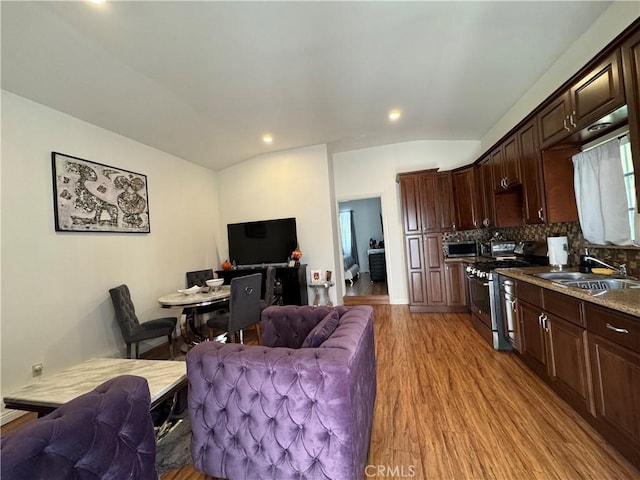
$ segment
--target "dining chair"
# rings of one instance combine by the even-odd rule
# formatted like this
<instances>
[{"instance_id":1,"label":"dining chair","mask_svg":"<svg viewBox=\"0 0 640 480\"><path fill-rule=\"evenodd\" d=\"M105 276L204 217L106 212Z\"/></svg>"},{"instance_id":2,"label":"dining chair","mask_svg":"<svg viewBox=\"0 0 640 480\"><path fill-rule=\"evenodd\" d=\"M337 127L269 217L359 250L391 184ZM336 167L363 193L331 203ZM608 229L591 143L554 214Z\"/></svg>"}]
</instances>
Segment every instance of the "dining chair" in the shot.
<instances>
[{"instance_id":1,"label":"dining chair","mask_svg":"<svg viewBox=\"0 0 640 480\"><path fill-rule=\"evenodd\" d=\"M244 343L243 330L250 326L256 326L257 333L260 334L258 324L260 320L261 311L260 304L260 299L262 276L261 272L241 277L233 278L230 285L230 292L229 311L215 316L211 319L207 321L207 327L216 330L220 330L227 334L231 334L235 339L235 334L239 333L239 343Z\"/></svg>"},{"instance_id":2,"label":"dining chair","mask_svg":"<svg viewBox=\"0 0 640 480\"><path fill-rule=\"evenodd\" d=\"M263 310L267 307L273 305L275 300L275 292L276 272L276 268L272 266L267 266L265 274L265 292L264 296L260 301L261 306L261 310Z\"/></svg>"},{"instance_id":3,"label":"dining chair","mask_svg":"<svg viewBox=\"0 0 640 480\"><path fill-rule=\"evenodd\" d=\"M191 323L196 329L198 325L204 325L216 312L229 309L228 302L222 302L211 305L202 307L198 307L195 310L196 319L195 317ZM214 274L212 269L205 269L202 270L186 272L186 288L190 288L197 285L197 286L206 287L206 281L214 278ZM182 315L184 315L187 322L191 320L189 317L194 315L194 309L188 308L183 310Z\"/></svg>"},{"instance_id":4,"label":"dining chair","mask_svg":"<svg viewBox=\"0 0 640 480\"><path fill-rule=\"evenodd\" d=\"M170 354L172 359L174 358L175 330L177 322L177 317L167 317L140 323L136 315L134 305L127 285L123 284L109 290L120 329L127 346L127 358L131 359L131 345L135 343L135 359L139 358L139 342L167 335L169 344Z\"/></svg>"}]
</instances>

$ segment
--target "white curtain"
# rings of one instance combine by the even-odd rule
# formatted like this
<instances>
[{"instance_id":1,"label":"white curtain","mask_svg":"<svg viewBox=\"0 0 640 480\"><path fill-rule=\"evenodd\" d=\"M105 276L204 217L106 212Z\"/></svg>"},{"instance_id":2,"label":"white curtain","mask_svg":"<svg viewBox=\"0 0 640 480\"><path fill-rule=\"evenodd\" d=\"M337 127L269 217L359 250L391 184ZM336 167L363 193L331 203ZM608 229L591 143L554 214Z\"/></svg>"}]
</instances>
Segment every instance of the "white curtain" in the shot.
<instances>
[{"instance_id":1,"label":"white curtain","mask_svg":"<svg viewBox=\"0 0 640 480\"><path fill-rule=\"evenodd\" d=\"M346 257L351 256L351 246L352 242L351 237L351 211L343 211L339 213L341 238L343 251L343 255Z\"/></svg>"},{"instance_id":2,"label":"white curtain","mask_svg":"<svg viewBox=\"0 0 640 480\"><path fill-rule=\"evenodd\" d=\"M629 221L627 200L620 154L619 140L615 139L604 144L573 156L574 172L574 184L580 224L586 241L596 244L632 245Z\"/></svg>"}]
</instances>

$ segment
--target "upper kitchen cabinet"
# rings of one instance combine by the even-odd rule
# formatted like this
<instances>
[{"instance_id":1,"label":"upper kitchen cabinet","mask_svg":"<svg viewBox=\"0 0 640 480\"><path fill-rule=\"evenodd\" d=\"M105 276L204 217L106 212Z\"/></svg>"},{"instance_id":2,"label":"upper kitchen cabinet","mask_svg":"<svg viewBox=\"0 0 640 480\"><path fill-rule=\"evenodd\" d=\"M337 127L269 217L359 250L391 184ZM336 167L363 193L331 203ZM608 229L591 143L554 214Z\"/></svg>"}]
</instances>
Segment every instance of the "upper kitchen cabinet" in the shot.
<instances>
[{"instance_id":1,"label":"upper kitchen cabinet","mask_svg":"<svg viewBox=\"0 0 640 480\"><path fill-rule=\"evenodd\" d=\"M481 160L476 165L476 185L480 200L480 217L482 226L487 227L495 227L495 217L494 194L492 172L491 158L488 156Z\"/></svg>"},{"instance_id":2,"label":"upper kitchen cabinet","mask_svg":"<svg viewBox=\"0 0 640 480\"><path fill-rule=\"evenodd\" d=\"M419 234L431 232L436 232L440 230L440 209L438 197L438 185L436 169L414 172L398 175L398 181L400 185L403 217L404 234Z\"/></svg>"},{"instance_id":3,"label":"upper kitchen cabinet","mask_svg":"<svg viewBox=\"0 0 640 480\"><path fill-rule=\"evenodd\" d=\"M640 31L636 31L633 35L624 42L622 46L622 52L625 92L628 109L628 113L629 131L633 162L635 172L640 172ZM638 197L638 204L640 204L640 174L636 173L635 178L636 186L636 190Z\"/></svg>"},{"instance_id":4,"label":"upper kitchen cabinet","mask_svg":"<svg viewBox=\"0 0 640 480\"><path fill-rule=\"evenodd\" d=\"M533 224L544 223L546 214L545 207L545 198L543 181L542 162L538 140L538 131L536 119L535 118L522 126L518 131L516 135L518 142L522 183L523 187L522 196L524 224Z\"/></svg>"},{"instance_id":5,"label":"upper kitchen cabinet","mask_svg":"<svg viewBox=\"0 0 640 480\"><path fill-rule=\"evenodd\" d=\"M566 90L550 100L541 110L538 115L539 121L540 148L545 149L571 136L573 144L587 140L593 132L586 129L596 122L605 121L613 125L618 124L626 118L625 97L622 80L622 57L620 49L616 49L570 85Z\"/></svg>"},{"instance_id":6,"label":"upper kitchen cabinet","mask_svg":"<svg viewBox=\"0 0 640 480\"><path fill-rule=\"evenodd\" d=\"M520 156L516 134L506 140L502 145L502 156L499 170L493 170L500 174L499 185L501 188L506 189L518 184L521 182L520 167ZM499 180L494 177L494 182Z\"/></svg>"},{"instance_id":7,"label":"upper kitchen cabinet","mask_svg":"<svg viewBox=\"0 0 640 480\"><path fill-rule=\"evenodd\" d=\"M447 171L437 173L438 192L440 208L440 223L441 231L450 231L455 229L457 224L454 200L452 171Z\"/></svg>"},{"instance_id":8,"label":"upper kitchen cabinet","mask_svg":"<svg viewBox=\"0 0 640 480\"><path fill-rule=\"evenodd\" d=\"M470 166L453 172L453 187L455 202L455 207L457 222L455 226L457 230L469 230L481 227L482 221L479 205L479 197L476 190L477 186L475 178L475 168Z\"/></svg>"}]
</instances>

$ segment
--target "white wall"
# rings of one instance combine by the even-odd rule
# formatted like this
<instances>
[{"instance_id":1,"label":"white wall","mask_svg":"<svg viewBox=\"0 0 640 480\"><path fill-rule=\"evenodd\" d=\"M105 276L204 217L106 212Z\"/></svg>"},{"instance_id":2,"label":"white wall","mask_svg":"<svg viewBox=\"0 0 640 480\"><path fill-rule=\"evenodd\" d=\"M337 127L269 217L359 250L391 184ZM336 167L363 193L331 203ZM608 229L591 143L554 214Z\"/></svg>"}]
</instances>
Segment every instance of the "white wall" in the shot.
<instances>
[{"instance_id":1,"label":"white wall","mask_svg":"<svg viewBox=\"0 0 640 480\"><path fill-rule=\"evenodd\" d=\"M636 19L640 16L640 7L638 1L617 1L612 4L594 23L551 67L489 131L481 140L483 152L489 149L504 135L529 114L559 87L575 74L608 44Z\"/></svg>"},{"instance_id":2,"label":"white wall","mask_svg":"<svg viewBox=\"0 0 640 480\"><path fill-rule=\"evenodd\" d=\"M2 395L33 381L30 366L41 361L44 365L43 377L94 356L124 356L125 346L115 319L108 289L123 283L129 286L141 321L163 316L178 316L180 311L161 309L156 301L159 296L183 287L186 271L210 267L216 262L215 234L218 223L218 198L215 186L216 173L10 93L2 91L2 289L1 293ZM151 234L77 233L54 232L51 151L56 151L147 175ZM141 351L160 342L141 343ZM3 411L3 423L12 416Z\"/></svg>"},{"instance_id":3,"label":"white wall","mask_svg":"<svg viewBox=\"0 0 640 480\"><path fill-rule=\"evenodd\" d=\"M231 223L290 217L296 218L299 246L303 253L301 262L307 265L307 278L311 269L335 270L334 232L331 214L331 192L326 145L321 145L263 155L218 172L220 212L219 230L221 237L219 242L221 249L219 256L222 260L228 257L228 242L226 236L226 224ZM337 302L335 289L331 289L332 302ZM313 298L309 290L309 300L311 304Z\"/></svg>"},{"instance_id":4,"label":"white wall","mask_svg":"<svg viewBox=\"0 0 640 480\"><path fill-rule=\"evenodd\" d=\"M417 141L340 153L334 153L333 158L334 181L336 202L375 197L380 197L384 225L385 241L385 254L387 265L387 276L390 304L407 304L409 299L407 287L399 190L396 180L397 173L424 169L439 168L446 170L470 163L478 156L480 142L472 141ZM344 293L344 272L340 271L340 283L336 284L340 298ZM338 204L333 207L338 211Z\"/></svg>"}]
</instances>

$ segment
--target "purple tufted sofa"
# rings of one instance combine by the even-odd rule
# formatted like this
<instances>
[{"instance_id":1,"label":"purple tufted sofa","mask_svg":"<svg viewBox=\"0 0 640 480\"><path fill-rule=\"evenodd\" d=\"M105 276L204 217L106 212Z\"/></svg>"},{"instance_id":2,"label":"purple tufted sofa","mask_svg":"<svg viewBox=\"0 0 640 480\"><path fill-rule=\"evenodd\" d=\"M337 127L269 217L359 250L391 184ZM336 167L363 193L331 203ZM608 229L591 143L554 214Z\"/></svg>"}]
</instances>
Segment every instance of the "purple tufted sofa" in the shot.
<instances>
[{"instance_id":1,"label":"purple tufted sofa","mask_svg":"<svg viewBox=\"0 0 640 480\"><path fill-rule=\"evenodd\" d=\"M156 446L152 420L150 413L150 395L146 378L124 375L109 380L88 393L75 398L44 417L38 419L3 437L1 441L1 480L53 480L60 479L149 480L158 479L155 468Z\"/></svg>"},{"instance_id":2,"label":"purple tufted sofa","mask_svg":"<svg viewBox=\"0 0 640 480\"><path fill-rule=\"evenodd\" d=\"M209 475L233 480L284 479L319 479L354 480L363 478L368 452L376 391L376 373L372 306L335 307L339 318L335 332L317 348L300 348L307 335L334 308L302 306L272 306L262 312L262 346L253 346L207 342L194 347L186 356L189 384L189 412L192 428L191 450L195 468Z\"/></svg>"}]
</instances>

